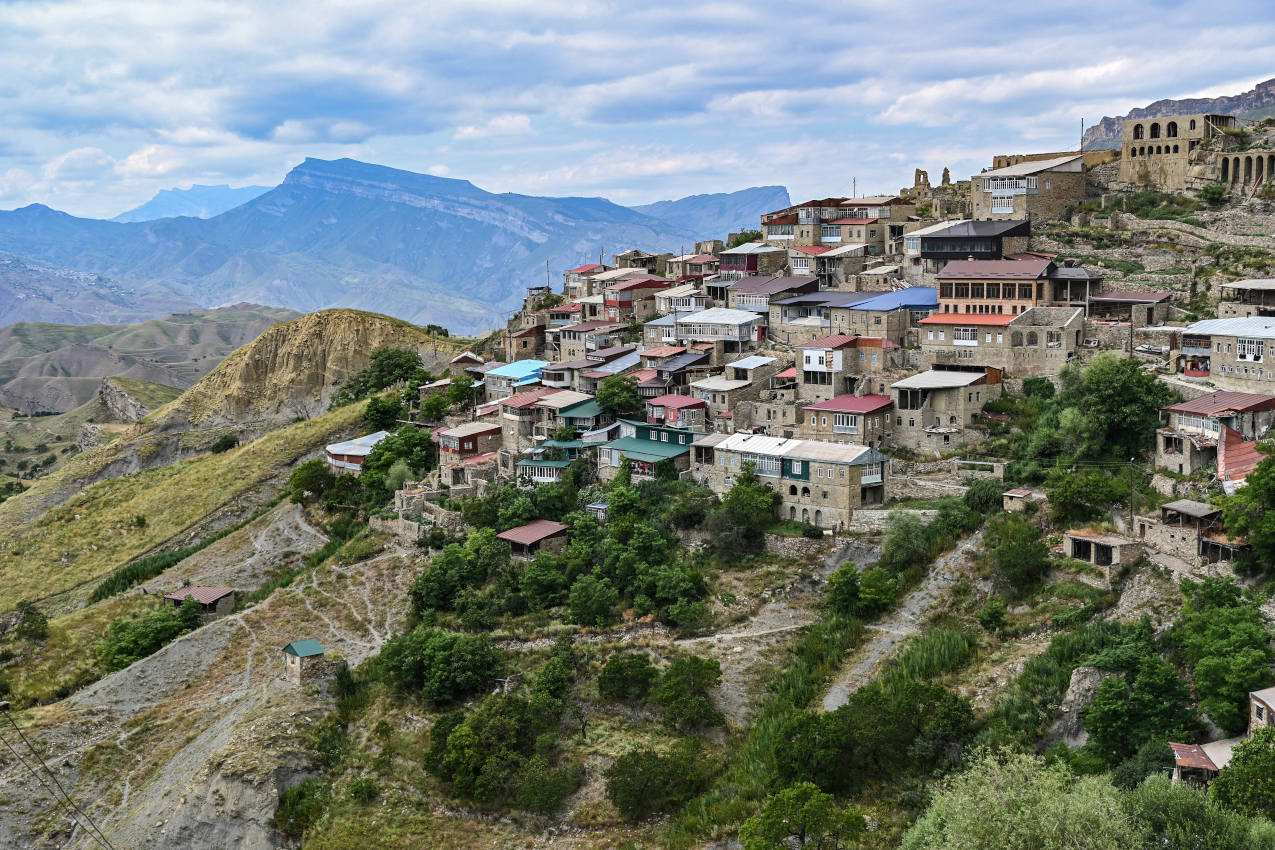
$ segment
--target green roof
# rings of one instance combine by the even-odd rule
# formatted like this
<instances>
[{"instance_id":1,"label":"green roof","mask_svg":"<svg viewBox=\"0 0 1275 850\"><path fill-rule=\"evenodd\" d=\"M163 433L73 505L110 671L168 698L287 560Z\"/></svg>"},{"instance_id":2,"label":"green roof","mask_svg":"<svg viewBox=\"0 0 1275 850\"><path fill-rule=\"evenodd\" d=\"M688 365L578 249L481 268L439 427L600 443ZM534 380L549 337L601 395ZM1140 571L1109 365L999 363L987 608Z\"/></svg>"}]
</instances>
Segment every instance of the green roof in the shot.
<instances>
[{"instance_id":1,"label":"green roof","mask_svg":"<svg viewBox=\"0 0 1275 850\"><path fill-rule=\"evenodd\" d=\"M288 644L283 652L300 657L307 657L321 655L325 652L320 643L315 639L306 639Z\"/></svg>"},{"instance_id":2,"label":"green roof","mask_svg":"<svg viewBox=\"0 0 1275 850\"><path fill-rule=\"evenodd\" d=\"M562 441L550 439L543 442L541 445L546 448L580 449L587 445L583 440L576 440Z\"/></svg>"},{"instance_id":3,"label":"green roof","mask_svg":"<svg viewBox=\"0 0 1275 850\"><path fill-rule=\"evenodd\" d=\"M690 445L681 445L641 439L633 437L623 437L605 444L604 447L619 450L625 455L640 460L651 462L675 457L688 453L690 449Z\"/></svg>"},{"instance_id":4,"label":"green roof","mask_svg":"<svg viewBox=\"0 0 1275 850\"><path fill-rule=\"evenodd\" d=\"M516 465L520 467L527 466L533 466L557 468L565 468L571 465L571 461L561 460L525 460L518 461Z\"/></svg>"},{"instance_id":5,"label":"green roof","mask_svg":"<svg viewBox=\"0 0 1275 850\"><path fill-rule=\"evenodd\" d=\"M567 418L594 419L602 415L602 411L596 400L590 399L562 409L558 412L560 417Z\"/></svg>"}]
</instances>

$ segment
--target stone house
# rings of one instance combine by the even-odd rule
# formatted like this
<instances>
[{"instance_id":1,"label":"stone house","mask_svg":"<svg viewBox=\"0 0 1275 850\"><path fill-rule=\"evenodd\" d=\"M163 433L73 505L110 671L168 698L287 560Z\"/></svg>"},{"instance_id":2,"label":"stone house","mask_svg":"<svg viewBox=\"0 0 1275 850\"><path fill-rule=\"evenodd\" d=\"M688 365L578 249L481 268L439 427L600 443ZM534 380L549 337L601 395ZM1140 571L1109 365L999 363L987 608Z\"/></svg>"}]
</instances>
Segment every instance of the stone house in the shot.
<instances>
[{"instance_id":1,"label":"stone house","mask_svg":"<svg viewBox=\"0 0 1275 850\"><path fill-rule=\"evenodd\" d=\"M746 464L751 464L758 477L781 496L776 514L782 519L806 522L824 528L840 529L849 524L855 510L864 506L881 504L887 499L889 458L864 445L843 444L742 433L728 434L717 433L697 439L693 444L692 470L695 478L719 494L727 493Z\"/></svg>"},{"instance_id":2,"label":"stone house","mask_svg":"<svg viewBox=\"0 0 1275 850\"><path fill-rule=\"evenodd\" d=\"M611 320L592 320L562 327L557 330L556 346L551 345L549 350L558 362L568 362L582 360L590 353L620 346L623 341L626 330L625 326Z\"/></svg>"},{"instance_id":3,"label":"stone house","mask_svg":"<svg viewBox=\"0 0 1275 850\"><path fill-rule=\"evenodd\" d=\"M666 275L668 262L673 255L671 253L653 254L634 249L612 255L612 266L617 269L631 269L640 270L652 275Z\"/></svg>"},{"instance_id":4,"label":"stone house","mask_svg":"<svg viewBox=\"0 0 1275 850\"><path fill-rule=\"evenodd\" d=\"M1194 566L1234 560L1249 549L1247 541L1227 535L1224 527L1221 509L1193 500L1181 499L1161 505L1159 516L1140 516L1136 518L1137 537L1147 545L1175 556Z\"/></svg>"},{"instance_id":5,"label":"stone house","mask_svg":"<svg viewBox=\"0 0 1275 850\"><path fill-rule=\"evenodd\" d=\"M500 422L474 421L435 431L433 436L439 450L439 465L444 473L443 481L448 481L448 470L462 464L469 458L498 451L503 445L503 431Z\"/></svg>"},{"instance_id":6,"label":"stone house","mask_svg":"<svg viewBox=\"0 0 1275 850\"><path fill-rule=\"evenodd\" d=\"M734 430L728 426L733 417L732 413L740 401L750 396L756 395L758 388L748 378L733 378L724 374L702 378L691 383L688 388L693 396L704 401L708 406L707 414L717 430Z\"/></svg>"},{"instance_id":7,"label":"stone house","mask_svg":"<svg viewBox=\"0 0 1275 850\"><path fill-rule=\"evenodd\" d=\"M949 262L959 260L996 260L1028 251L1030 247L1031 225L1028 220L955 220L917 229L904 234L904 277L911 282L931 279Z\"/></svg>"},{"instance_id":8,"label":"stone house","mask_svg":"<svg viewBox=\"0 0 1275 850\"><path fill-rule=\"evenodd\" d=\"M945 365L994 367L1016 377L1033 377L1058 374L1064 365L1072 360L1083 343L1084 325L1083 308L1061 307L1034 307L1016 315L937 313L921 321L926 331L921 343L924 364L931 367Z\"/></svg>"},{"instance_id":9,"label":"stone house","mask_svg":"<svg viewBox=\"0 0 1275 850\"><path fill-rule=\"evenodd\" d=\"M1155 464L1157 469L1188 476L1205 469L1218 467L1218 451L1223 426L1236 431L1245 442L1267 439L1275 418L1275 395L1222 391L1216 391L1195 399L1161 408L1166 424L1157 430Z\"/></svg>"},{"instance_id":10,"label":"stone house","mask_svg":"<svg viewBox=\"0 0 1275 850\"><path fill-rule=\"evenodd\" d=\"M687 389L692 382L706 376L712 371L709 354L701 351L690 350L683 354L665 359L653 370L654 374L639 381L638 386L639 394L646 398L653 398L661 395L677 393L685 395L690 393Z\"/></svg>"},{"instance_id":11,"label":"stone house","mask_svg":"<svg viewBox=\"0 0 1275 850\"><path fill-rule=\"evenodd\" d=\"M285 663L285 678L293 685L300 686L308 682L314 681L326 674L325 651L319 642L313 638L292 642L283 648Z\"/></svg>"},{"instance_id":12,"label":"stone house","mask_svg":"<svg viewBox=\"0 0 1275 850\"><path fill-rule=\"evenodd\" d=\"M731 283L727 292L727 305L730 309L752 311L760 314L764 317L769 315L771 301L795 295L816 292L819 288L819 280L810 274L790 277L745 277Z\"/></svg>"},{"instance_id":13,"label":"stone house","mask_svg":"<svg viewBox=\"0 0 1275 850\"><path fill-rule=\"evenodd\" d=\"M871 394L862 396L842 395L802 407L798 431L799 438L837 443L854 443L877 447L887 442L893 422L893 401L888 395Z\"/></svg>"},{"instance_id":14,"label":"stone house","mask_svg":"<svg viewBox=\"0 0 1275 850\"><path fill-rule=\"evenodd\" d=\"M499 403L499 419L502 429L502 450L510 455L516 455L525 449L534 445L535 426L543 418L545 410L535 404L542 398L563 391L551 388L538 387L534 389L502 399Z\"/></svg>"},{"instance_id":15,"label":"stone house","mask_svg":"<svg viewBox=\"0 0 1275 850\"><path fill-rule=\"evenodd\" d=\"M503 349L503 355L508 362L531 359L542 356L546 352L548 323L538 324L523 328L506 332Z\"/></svg>"},{"instance_id":16,"label":"stone house","mask_svg":"<svg viewBox=\"0 0 1275 850\"><path fill-rule=\"evenodd\" d=\"M538 385L543 367L549 364L545 361L529 359L503 364L486 372L484 378L487 401L498 401L524 389L529 389Z\"/></svg>"},{"instance_id":17,"label":"stone house","mask_svg":"<svg viewBox=\"0 0 1275 850\"><path fill-rule=\"evenodd\" d=\"M1221 283L1222 299L1218 304L1217 317L1222 318L1249 317L1275 317L1275 279L1251 279Z\"/></svg>"},{"instance_id":18,"label":"stone house","mask_svg":"<svg viewBox=\"0 0 1275 850\"><path fill-rule=\"evenodd\" d=\"M972 177L970 190L974 219L1002 219L1044 221L1064 218L1084 200L1086 191L1083 155L1075 154L1044 160L1030 160L986 171Z\"/></svg>"},{"instance_id":19,"label":"stone house","mask_svg":"<svg viewBox=\"0 0 1275 850\"><path fill-rule=\"evenodd\" d=\"M656 312L664 315L677 312L692 312L708 308L708 297L696 283L687 283L656 292L655 297Z\"/></svg>"},{"instance_id":20,"label":"stone house","mask_svg":"<svg viewBox=\"0 0 1275 850\"><path fill-rule=\"evenodd\" d=\"M1111 587L1112 568L1129 565L1141 556L1143 546L1140 541L1122 535L1089 528L1067 530L1064 534L1064 554L1068 557L1093 565L1101 571L1106 586Z\"/></svg>"},{"instance_id":21,"label":"stone house","mask_svg":"<svg viewBox=\"0 0 1275 850\"><path fill-rule=\"evenodd\" d=\"M1132 324L1143 327L1162 325L1167 320L1171 303L1171 293L1164 291L1139 291L1135 292L1107 292L1091 295L1088 301L1087 315L1091 322L1099 323Z\"/></svg>"},{"instance_id":22,"label":"stone house","mask_svg":"<svg viewBox=\"0 0 1275 850\"><path fill-rule=\"evenodd\" d=\"M538 519L528 523L497 534L497 538L509 542L512 555L521 558L530 558L540 551L559 553L566 545L569 527L563 523L542 519Z\"/></svg>"},{"instance_id":23,"label":"stone house","mask_svg":"<svg viewBox=\"0 0 1275 850\"><path fill-rule=\"evenodd\" d=\"M482 357L468 350L457 355L450 360L448 364L448 373L450 377L454 379L466 375L469 367L482 365L485 361Z\"/></svg>"},{"instance_id":24,"label":"stone house","mask_svg":"<svg viewBox=\"0 0 1275 850\"><path fill-rule=\"evenodd\" d=\"M1096 272L1076 266L1058 266L1051 258L1029 253L1015 255L999 260L958 260L947 263L937 275L939 313L1016 315L1036 306L1064 306L1085 307L1091 296L1103 292L1103 278Z\"/></svg>"},{"instance_id":25,"label":"stone house","mask_svg":"<svg viewBox=\"0 0 1275 850\"><path fill-rule=\"evenodd\" d=\"M711 343L724 354L737 354L756 349L766 321L766 314L748 310L721 308L711 308L699 312L680 315L676 318L674 331L678 344L688 346L692 343Z\"/></svg>"},{"instance_id":26,"label":"stone house","mask_svg":"<svg viewBox=\"0 0 1275 850\"><path fill-rule=\"evenodd\" d=\"M847 394L853 394L864 376L890 370L897 365L898 346L890 340L877 337L866 337L849 334L835 334L802 344L798 347L799 357L796 367L795 399L802 401L820 401Z\"/></svg>"},{"instance_id":27,"label":"stone house","mask_svg":"<svg viewBox=\"0 0 1275 850\"><path fill-rule=\"evenodd\" d=\"M832 333L831 311L836 307L845 307L873 297L880 293L866 292L820 291L770 300L767 335L770 340L791 345L799 345Z\"/></svg>"},{"instance_id":28,"label":"stone house","mask_svg":"<svg viewBox=\"0 0 1275 850\"><path fill-rule=\"evenodd\" d=\"M880 239L883 253L890 242L902 236L904 224L916 215L916 204L898 196L874 196L853 198L837 197L812 200L762 215L761 226L764 241L796 246L809 245L836 247L842 244L867 243ZM876 230L875 236L868 237L869 230Z\"/></svg>"},{"instance_id":29,"label":"stone house","mask_svg":"<svg viewBox=\"0 0 1275 850\"><path fill-rule=\"evenodd\" d=\"M1003 389L1001 372L993 367L975 370L927 370L890 385L895 419L890 438L890 444L933 453L942 453L963 442L976 442L980 437L969 430L986 402L1000 397Z\"/></svg>"},{"instance_id":30,"label":"stone house","mask_svg":"<svg viewBox=\"0 0 1275 850\"><path fill-rule=\"evenodd\" d=\"M667 265L667 275L675 280L686 278L703 278L717 273L719 262L718 257L711 253L695 253L681 255L670 258Z\"/></svg>"},{"instance_id":31,"label":"stone house","mask_svg":"<svg viewBox=\"0 0 1275 850\"><path fill-rule=\"evenodd\" d=\"M655 316L657 312L655 298L656 292L671 287L670 282L660 277L639 277L626 279L607 285L603 292L604 316L609 321L627 324L634 321L644 321Z\"/></svg>"},{"instance_id":32,"label":"stone house","mask_svg":"<svg viewBox=\"0 0 1275 850\"><path fill-rule=\"evenodd\" d=\"M205 621L233 613L235 606L235 591L230 587L187 586L164 596L165 600L171 603L174 608L179 608L188 599L193 599L201 606L201 619Z\"/></svg>"},{"instance_id":33,"label":"stone house","mask_svg":"<svg viewBox=\"0 0 1275 850\"><path fill-rule=\"evenodd\" d=\"M936 311L939 305L936 289L932 287L910 287L889 292L871 293L869 298L856 298L833 304L829 310L832 334L856 334L866 337L884 338L901 347L916 347L919 343L919 330L921 321Z\"/></svg>"},{"instance_id":34,"label":"stone house","mask_svg":"<svg viewBox=\"0 0 1275 850\"><path fill-rule=\"evenodd\" d=\"M1275 369L1268 349L1275 336L1275 318L1252 317L1245 318L1212 319L1196 322L1183 329L1176 363L1177 371L1186 377L1204 379L1223 389L1263 393L1275 390Z\"/></svg>"},{"instance_id":35,"label":"stone house","mask_svg":"<svg viewBox=\"0 0 1275 850\"><path fill-rule=\"evenodd\" d=\"M785 248L760 242L751 242L721 251L718 278L724 280L730 280L753 276L771 277L783 273L786 267L788 255ZM719 298L716 302L719 306L724 305L724 301ZM712 290L707 289L710 298L714 297Z\"/></svg>"},{"instance_id":36,"label":"stone house","mask_svg":"<svg viewBox=\"0 0 1275 850\"><path fill-rule=\"evenodd\" d=\"M689 469L691 444L697 435L693 432L664 425L621 419L618 423L620 436L602 445L599 449L599 477L606 482L614 478L625 458L630 462L630 472L633 479L654 478L661 462L667 462L679 474Z\"/></svg>"},{"instance_id":37,"label":"stone house","mask_svg":"<svg viewBox=\"0 0 1275 850\"><path fill-rule=\"evenodd\" d=\"M1121 156L1119 171L1119 182L1141 187L1149 187L1165 191L1180 191L1192 186L1191 177L1205 176L1202 171L1203 161L1197 152L1204 141L1221 135L1223 130L1235 127L1237 123L1232 115L1199 114L1125 120L1122 125ZM1225 183L1232 176L1229 172L1222 177Z\"/></svg>"},{"instance_id":38,"label":"stone house","mask_svg":"<svg viewBox=\"0 0 1275 850\"><path fill-rule=\"evenodd\" d=\"M533 436L543 438L552 437L557 430L567 424L563 416L564 411L595 400L593 396L571 390L561 390L561 391L540 397L533 404L537 411L534 417Z\"/></svg>"},{"instance_id":39,"label":"stone house","mask_svg":"<svg viewBox=\"0 0 1275 850\"><path fill-rule=\"evenodd\" d=\"M601 289L595 290L594 278L599 274L611 269L607 266L599 263L590 263L564 272L564 296L570 300L574 300L599 293Z\"/></svg>"}]
</instances>

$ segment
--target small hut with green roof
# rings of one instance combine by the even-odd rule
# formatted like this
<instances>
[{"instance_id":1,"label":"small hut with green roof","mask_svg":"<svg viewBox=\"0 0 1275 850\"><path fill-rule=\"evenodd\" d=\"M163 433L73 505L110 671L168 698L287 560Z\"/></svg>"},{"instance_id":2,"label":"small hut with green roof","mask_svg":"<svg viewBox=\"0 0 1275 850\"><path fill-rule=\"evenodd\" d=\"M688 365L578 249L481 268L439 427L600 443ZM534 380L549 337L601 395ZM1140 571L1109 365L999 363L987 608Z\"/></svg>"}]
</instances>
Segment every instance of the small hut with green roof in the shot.
<instances>
[{"instance_id":1,"label":"small hut with green roof","mask_svg":"<svg viewBox=\"0 0 1275 850\"><path fill-rule=\"evenodd\" d=\"M321 675L325 668L324 662L325 650L316 639L305 639L289 643L283 650L285 657L285 679L298 686Z\"/></svg>"}]
</instances>

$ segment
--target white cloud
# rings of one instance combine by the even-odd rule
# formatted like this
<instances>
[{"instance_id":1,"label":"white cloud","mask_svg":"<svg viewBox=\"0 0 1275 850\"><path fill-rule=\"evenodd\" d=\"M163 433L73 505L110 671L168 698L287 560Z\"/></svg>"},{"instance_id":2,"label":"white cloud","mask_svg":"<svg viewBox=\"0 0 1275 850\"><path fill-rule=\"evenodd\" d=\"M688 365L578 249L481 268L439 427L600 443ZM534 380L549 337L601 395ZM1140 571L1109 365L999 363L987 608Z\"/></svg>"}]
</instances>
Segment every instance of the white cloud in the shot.
<instances>
[{"instance_id":1,"label":"white cloud","mask_svg":"<svg viewBox=\"0 0 1275 850\"><path fill-rule=\"evenodd\" d=\"M109 154L97 147L80 147L52 159L44 166L43 175L46 180L55 181L78 181L91 180L102 176L114 170L115 161Z\"/></svg>"},{"instance_id":2,"label":"white cloud","mask_svg":"<svg viewBox=\"0 0 1275 850\"><path fill-rule=\"evenodd\" d=\"M456 140L475 139L503 136L518 136L527 135L532 132L530 116L523 114L506 114L495 116L483 123L460 126L453 135Z\"/></svg>"}]
</instances>

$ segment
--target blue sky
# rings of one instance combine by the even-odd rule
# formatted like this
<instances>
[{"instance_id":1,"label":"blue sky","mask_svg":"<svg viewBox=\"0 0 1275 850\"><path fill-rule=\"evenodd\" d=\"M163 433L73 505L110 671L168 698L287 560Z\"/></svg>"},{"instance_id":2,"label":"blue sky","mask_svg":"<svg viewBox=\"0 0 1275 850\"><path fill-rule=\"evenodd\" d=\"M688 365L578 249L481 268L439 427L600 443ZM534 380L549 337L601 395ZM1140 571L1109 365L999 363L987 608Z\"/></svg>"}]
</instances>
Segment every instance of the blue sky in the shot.
<instances>
[{"instance_id":1,"label":"blue sky","mask_svg":"<svg viewBox=\"0 0 1275 850\"><path fill-rule=\"evenodd\" d=\"M305 156L348 157L464 179L490 190L559 195L600 195L629 204L765 184L786 184L795 197L849 194L854 179L861 194L909 186L914 167L968 177L999 153L1075 148L1081 124L1162 98L1237 93L1275 75L1275 11L1268 3L1119 1L1096 3L861 2L751 3L434 0L417 4L355 0L339 3L229 3L88 0L74 3L0 2L0 209L40 202L81 215L114 215L166 188L202 183L273 185Z\"/></svg>"}]
</instances>

